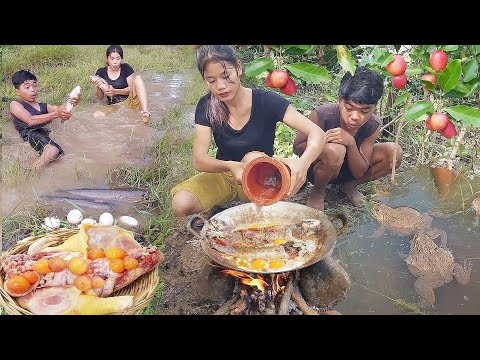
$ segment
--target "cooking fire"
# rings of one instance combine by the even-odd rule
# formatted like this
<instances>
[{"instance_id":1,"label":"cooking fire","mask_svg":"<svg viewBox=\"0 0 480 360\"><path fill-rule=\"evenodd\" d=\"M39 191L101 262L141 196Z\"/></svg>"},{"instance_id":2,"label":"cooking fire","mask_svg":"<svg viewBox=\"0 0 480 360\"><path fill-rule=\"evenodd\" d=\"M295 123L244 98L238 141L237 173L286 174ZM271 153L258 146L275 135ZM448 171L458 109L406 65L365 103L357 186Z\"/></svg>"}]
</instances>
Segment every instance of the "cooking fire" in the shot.
<instances>
[{"instance_id":1,"label":"cooking fire","mask_svg":"<svg viewBox=\"0 0 480 360\"><path fill-rule=\"evenodd\" d=\"M225 274L238 280L234 283L232 279L229 284L233 287L234 297L222 305L216 314L318 314L329 310L333 303L343 298L350 284L348 276L341 266L329 257L337 240L337 236L345 226L347 220L343 214L336 214L329 217L315 209L299 204L287 202L278 202L273 205L258 207L248 203L227 209L206 220L199 215L192 216L187 225L190 232L198 239L203 250L217 265L224 268L219 274L221 278L226 279ZM191 227L197 218L204 220L204 225L200 232ZM333 289L337 286L335 277L331 275L340 275L338 291ZM331 221L340 220L343 226L337 228ZM320 299L330 296L328 304ZM220 290L211 290L216 293Z\"/></svg>"},{"instance_id":2,"label":"cooking fire","mask_svg":"<svg viewBox=\"0 0 480 360\"><path fill-rule=\"evenodd\" d=\"M239 279L238 283L237 290L233 298L216 311L216 315L225 315L229 314L234 315L250 315L254 314L267 315L277 315L298 314L315 315L331 313L339 313L333 310L319 309L308 305L298 288L299 271L293 271L284 273L270 274L251 274L229 269L224 269L220 272Z\"/></svg>"}]
</instances>

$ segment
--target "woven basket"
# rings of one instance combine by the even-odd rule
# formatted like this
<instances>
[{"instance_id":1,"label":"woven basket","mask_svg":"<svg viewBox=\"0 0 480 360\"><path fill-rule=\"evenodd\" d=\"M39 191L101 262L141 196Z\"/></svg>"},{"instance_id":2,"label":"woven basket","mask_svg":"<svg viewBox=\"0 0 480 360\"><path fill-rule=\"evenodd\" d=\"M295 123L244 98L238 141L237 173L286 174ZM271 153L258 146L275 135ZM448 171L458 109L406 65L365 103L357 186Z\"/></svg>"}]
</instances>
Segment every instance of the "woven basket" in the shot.
<instances>
[{"instance_id":1,"label":"woven basket","mask_svg":"<svg viewBox=\"0 0 480 360\"><path fill-rule=\"evenodd\" d=\"M111 296L129 295L133 297L133 306L121 312L113 313L115 315L137 315L141 314L149 302L153 297L159 282L158 267L141 276L129 285L111 294ZM15 246L4 252L1 256L18 254L27 252L30 245L41 238L51 238L51 242L47 246L56 246L61 244L72 236L78 233L79 229L59 229L44 235L35 237L28 237ZM19 306L15 300L5 291L3 286L5 274L0 267L0 304L8 314L15 315L33 315L31 312Z\"/></svg>"}]
</instances>

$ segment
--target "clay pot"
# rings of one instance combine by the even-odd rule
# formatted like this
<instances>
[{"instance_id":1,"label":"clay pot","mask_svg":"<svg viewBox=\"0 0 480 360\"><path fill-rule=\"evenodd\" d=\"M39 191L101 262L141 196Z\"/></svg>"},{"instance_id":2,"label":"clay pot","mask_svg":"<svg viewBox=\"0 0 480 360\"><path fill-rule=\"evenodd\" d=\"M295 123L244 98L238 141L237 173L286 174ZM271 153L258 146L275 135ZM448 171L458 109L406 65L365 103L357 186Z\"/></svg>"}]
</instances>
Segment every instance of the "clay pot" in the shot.
<instances>
[{"instance_id":1,"label":"clay pot","mask_svg":"<svg viewBox=\"0 0 480 360\"><path fill-rule=\"evenodd\" d=\"M446 196L450 195L453 189L455 180L458 174L454 170L450 170L446 167L440 166L431 166L430 169L436 187L438 192L442 196Z\"/></svg>"},{"instance_id":2,"label":"clay pot","mask_svg":"<svg viewBox=\"0 0 480 360\"><path fill-rule=\"evenodd\" d=\"M253 160L248 163L244 170L242 180L242 187L245 194L253 203L262 206L270 205L282 200L285 198L290 187L291 181L290 168L280 161L270 157L261 157Z\"/></svg>"}]
</instances>

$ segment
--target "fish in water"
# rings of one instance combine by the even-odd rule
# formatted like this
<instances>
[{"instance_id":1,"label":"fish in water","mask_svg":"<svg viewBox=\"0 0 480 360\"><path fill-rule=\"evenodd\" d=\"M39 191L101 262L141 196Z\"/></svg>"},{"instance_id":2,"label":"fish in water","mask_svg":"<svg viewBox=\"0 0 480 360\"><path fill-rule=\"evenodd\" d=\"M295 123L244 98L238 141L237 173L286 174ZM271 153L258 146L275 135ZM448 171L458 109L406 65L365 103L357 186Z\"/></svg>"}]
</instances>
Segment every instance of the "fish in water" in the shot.
<instances>
[{"instance_id":1,"label":"fish in water","mask_svg":"<svg viewBox=\"0 0 480 360\"><path fill-rule=\"evenodd\" d=\"M136 188L130 188L89 188L71 189L63 190L62 193L69 194L86 198L90 198L111 201L118 201L132 203L139 202L148 194L147 190Z\"/></svg>"}]
</instances>

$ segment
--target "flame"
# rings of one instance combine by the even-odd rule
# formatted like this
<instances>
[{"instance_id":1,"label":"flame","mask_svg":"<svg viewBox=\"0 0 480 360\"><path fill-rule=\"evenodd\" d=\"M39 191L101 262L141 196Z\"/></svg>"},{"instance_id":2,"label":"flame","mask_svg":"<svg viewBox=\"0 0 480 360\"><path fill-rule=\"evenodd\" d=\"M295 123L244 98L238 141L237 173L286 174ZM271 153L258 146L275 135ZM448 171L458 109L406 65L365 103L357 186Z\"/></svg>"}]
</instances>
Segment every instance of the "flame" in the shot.
<instances>
[{"instance_id":1,"label":"flame","mask_svg":"<svg viewBox=\"0 0 480 360\"><path fill-rule=\"evenodd\" d=\"M250 280L245 278L240 280L242 283L253 287L256 286L264 294L267 284L264 280L260 278Z\"/></svg>"},{"instance_id":2,"label":"flame","mask_svg":"<svg viewBox=\"0 0 480 360\"><path fill-rule=\"evenodd\" d=\"M261 292L265 292L265 289L268 285L259 274L256 279L252 276L240 271L230 270L231 269L226 269L221 271L225 273L226 274L228 274L240 279L240 283L251 286L256 286Z\"/></svg>"},{"instance_id":3,"label":"flame","mask_svg":"<svg viewBox=\"0 0 480 360\"><path fill-rule=\"evenodd\" d=\"M256 274L256 278L246 273L229 269L223 269L222 272L230 275L240 279L241 283L249 286L256 287L264 293L266 289L269 285L260 274ZM273 297L284 291L289 273L282 273L278 274L271 274L271 286Z\"/></svg>"},{"instance_id":4,"label":"flame","mask_svg":"<svg viewBox=\"0 0 480 360\"><path fill-rule=\"evenodd\" d=\"M272 291L274 296L276 296L278 293L283 292L286 286L287 285L282 285L281 282L285 283L285 274L275 274L273 275L272 276ZM283 282L282 280L283 278Z\"/></svg>"}]
</instances>

